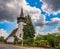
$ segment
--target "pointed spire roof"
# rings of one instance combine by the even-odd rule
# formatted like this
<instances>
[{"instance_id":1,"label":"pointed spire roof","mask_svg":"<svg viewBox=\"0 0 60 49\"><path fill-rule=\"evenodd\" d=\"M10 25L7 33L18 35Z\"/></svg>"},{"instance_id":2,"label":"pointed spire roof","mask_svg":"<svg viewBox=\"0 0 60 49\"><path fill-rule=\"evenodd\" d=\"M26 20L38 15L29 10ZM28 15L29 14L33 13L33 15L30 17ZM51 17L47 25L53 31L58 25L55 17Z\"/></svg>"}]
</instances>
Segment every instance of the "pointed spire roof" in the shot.
<instances>
[{"instance_id":1,"label":"pointed spire roof","mask_svg":"<svg viewBox=\"0 0 60 49\"><path fill-rule=\"evenodd\" d=\"M20 17L24 17L23 8L21 8L21 10Z\"/></svg>"},{"instance_id":2,"label":"pointed spire roof","mask_svg":"<svg viewBox=\"0 0 60 49\"><path fill-rule=\"evenodd\" d=\"M17 18L17 23L22 22L20 21L24 22L26 18L24 17L23 8L21 8L20 16L18 17Z\"/></svg>"}]
</instances>

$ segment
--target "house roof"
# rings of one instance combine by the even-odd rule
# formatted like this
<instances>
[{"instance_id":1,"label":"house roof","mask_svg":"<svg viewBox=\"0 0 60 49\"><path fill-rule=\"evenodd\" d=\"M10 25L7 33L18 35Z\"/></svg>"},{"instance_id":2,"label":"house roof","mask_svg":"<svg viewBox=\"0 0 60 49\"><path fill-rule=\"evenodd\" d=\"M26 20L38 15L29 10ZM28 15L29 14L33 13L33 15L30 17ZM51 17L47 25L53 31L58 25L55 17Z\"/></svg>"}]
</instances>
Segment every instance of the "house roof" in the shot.
<instances>
[{"instance_id":1,"label":"house roof","mask_svg":"<svg viewBox=\"0 0 60 49\"><path fill-rule=\"evenodd\" d=\"M17 27L16 29L12 31L12 32L8 37L8 38L15 35L18 29Z\"/></svg>"}]
</instances>

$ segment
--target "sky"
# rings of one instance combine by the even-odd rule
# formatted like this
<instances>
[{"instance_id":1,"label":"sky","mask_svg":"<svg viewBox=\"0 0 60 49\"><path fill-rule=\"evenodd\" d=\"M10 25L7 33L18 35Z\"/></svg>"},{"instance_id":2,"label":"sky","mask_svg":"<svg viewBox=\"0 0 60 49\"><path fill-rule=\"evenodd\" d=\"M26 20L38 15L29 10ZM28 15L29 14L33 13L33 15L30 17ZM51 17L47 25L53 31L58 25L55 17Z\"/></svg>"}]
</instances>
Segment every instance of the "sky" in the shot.
<instances>
[{"instance_id":1,"label":"sky","mask_svg":"<svg viewBox=\"0 0 60 49\"><path fill-rule=\"evenodd\" d=\"M31 16L32 22L34 26L36 34L44 34L51 33L55 33L59 32L60 22L60 0L0 0L0 29L1 29L5 30L9 35L14 29L18 28L17 19L17 18L20 14L20 10L22 6L23 7L24 15L25 16L29 14Z\"/></svg>"}]
</instances>

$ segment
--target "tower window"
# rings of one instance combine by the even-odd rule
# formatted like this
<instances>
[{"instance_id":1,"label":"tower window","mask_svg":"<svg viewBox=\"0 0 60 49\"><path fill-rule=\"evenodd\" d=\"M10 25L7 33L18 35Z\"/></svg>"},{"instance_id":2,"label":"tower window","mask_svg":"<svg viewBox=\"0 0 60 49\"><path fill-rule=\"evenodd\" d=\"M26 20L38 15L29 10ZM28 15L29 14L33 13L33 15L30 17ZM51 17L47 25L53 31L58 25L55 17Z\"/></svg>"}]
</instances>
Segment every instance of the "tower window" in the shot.
<instances>
[{"instance_id":1,"label":"tower window","mask_svg":"<svg viewBox=\"0 0 60 49\"><path fill-rule=\"evenodd\" d=\"M21 37L21 34L18 36Z\"/></svg>"}]
</instances>

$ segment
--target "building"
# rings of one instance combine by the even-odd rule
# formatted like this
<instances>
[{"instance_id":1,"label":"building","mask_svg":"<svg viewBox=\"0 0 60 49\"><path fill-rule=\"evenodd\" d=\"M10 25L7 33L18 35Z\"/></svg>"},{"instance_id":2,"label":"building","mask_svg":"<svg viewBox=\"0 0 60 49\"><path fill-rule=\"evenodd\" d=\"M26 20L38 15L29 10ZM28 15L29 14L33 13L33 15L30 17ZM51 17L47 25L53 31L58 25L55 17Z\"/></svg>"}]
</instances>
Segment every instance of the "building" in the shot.
<instances>
[{"instance_id":1,"label":"building","mask_svg":"<svg viewBox=\"0 0 60 49\"><path fill-rule=\"evenodd\" d=\"M14 42L14 35L16 35L21 41L23 38L23 27L25 19L23 12L23 8L21 8L21 13L19 17L17 17L18 28L17 28L14 30L13 31L8 37L7 40L7 42L12 43Z\"/></svg>"}]
</instances>

